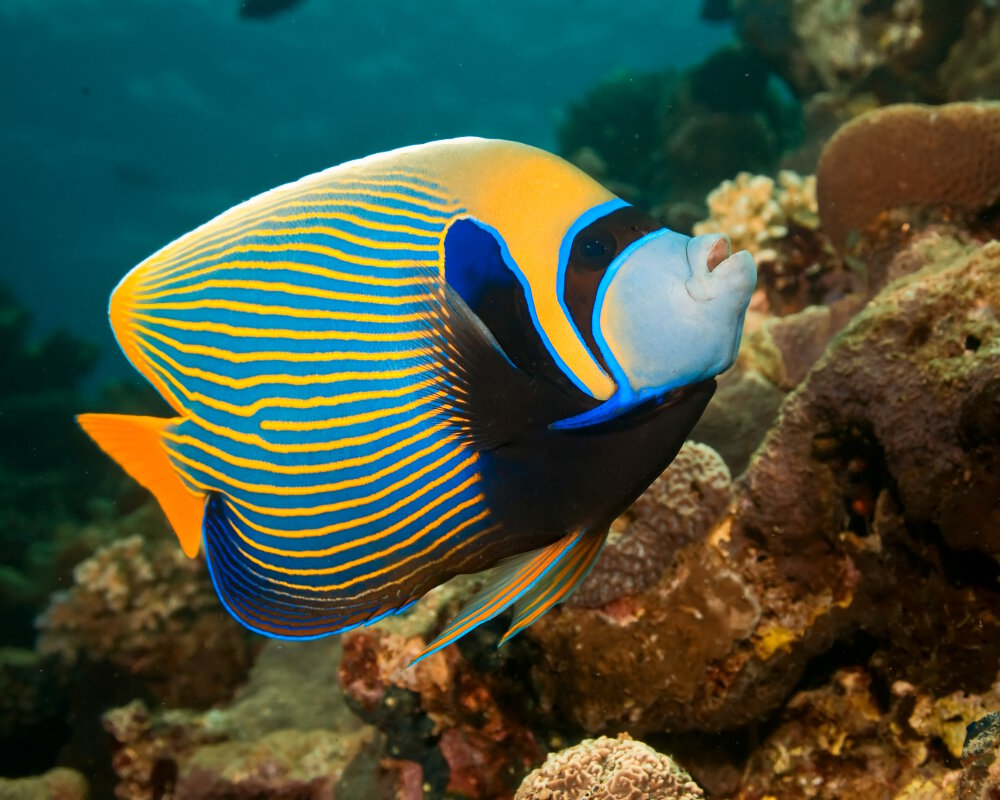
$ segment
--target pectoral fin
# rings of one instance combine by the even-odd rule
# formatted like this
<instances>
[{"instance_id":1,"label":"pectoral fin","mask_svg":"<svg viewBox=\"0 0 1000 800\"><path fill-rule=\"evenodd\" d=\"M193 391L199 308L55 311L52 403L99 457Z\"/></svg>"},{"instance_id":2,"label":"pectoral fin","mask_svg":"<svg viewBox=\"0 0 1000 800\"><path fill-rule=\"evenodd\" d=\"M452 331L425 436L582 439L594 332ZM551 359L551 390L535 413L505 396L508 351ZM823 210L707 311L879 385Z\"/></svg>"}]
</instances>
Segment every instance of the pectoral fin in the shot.
<instances>
[{"instance_id":1,"label":"pectoral fin","mask_svg":"<svg viewBox=\"0 0 1000 800\"><path fill-rule=\"evenodd\" d=\"M186 555L192 558L199 553L206 495L190 490L171 463L162 442L161 434L167 425L172 424L175 420L129 415L97 414L85 414L77 416L77 421L86 433L133 478L155 496L174 530Z\"/></svg>"},{"instance_id":2,"label":"pectoral fin","mask_svg":"<svg viewBox=\"0 0 1000 800\"><path fill-rule=\"evenodd\" d=\"M501 613L514 603L518 603L518 610L510 631L502 638L501 643L529 625L555 604L569 595L582 579L596 559L606 537L606 531L598 534L577 531L544 548L511 558L495 568L485 588L472 598L443 632L422 651L412 664L448 645L475 628Z\"/></svg>"}]
</instances>

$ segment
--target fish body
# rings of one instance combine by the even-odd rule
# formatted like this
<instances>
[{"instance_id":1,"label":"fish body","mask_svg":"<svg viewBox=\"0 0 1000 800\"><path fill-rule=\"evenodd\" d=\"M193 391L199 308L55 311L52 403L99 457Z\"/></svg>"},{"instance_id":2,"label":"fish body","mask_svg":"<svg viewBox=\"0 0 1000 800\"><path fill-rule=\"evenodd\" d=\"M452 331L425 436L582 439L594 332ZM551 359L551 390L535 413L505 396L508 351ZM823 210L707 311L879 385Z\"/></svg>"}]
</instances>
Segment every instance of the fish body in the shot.
<instances>
[{"instance_id":1,"label":"fish body","mask_svg":"<svg viewBox=\"0 0 1000 800\"><path fill-rule=\"evenodd\" d=\"M469 138L409 147L342 165L250 199L163 248L133 269L112 293L109 317L124 354L172 406L178 416L168 419L81 414L81 426L157 498L190 557L203 550L222 603L244 625L267 636L296 639L329 635L400 611L453 575L498 567L481 592L424 652L432 652L516 603L509 638L573 591L598 556L610 523L671 461L715 390L713 378L734 360L756 271L748 253L730 254L725 236L686 237L668 230L567 163L541 150L510 142Z\"/></svg>"}]
</instances>

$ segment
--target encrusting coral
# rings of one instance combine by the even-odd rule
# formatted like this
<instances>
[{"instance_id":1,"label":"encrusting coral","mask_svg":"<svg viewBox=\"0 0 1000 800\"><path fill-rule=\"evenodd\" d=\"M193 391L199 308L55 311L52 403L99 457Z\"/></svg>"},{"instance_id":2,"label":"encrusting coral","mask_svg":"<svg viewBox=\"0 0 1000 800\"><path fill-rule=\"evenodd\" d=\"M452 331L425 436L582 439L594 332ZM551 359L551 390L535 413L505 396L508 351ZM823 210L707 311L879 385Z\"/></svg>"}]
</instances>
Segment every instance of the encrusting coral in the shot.
<instances>
[{"instance_id":1,"label":"encrusting coral","mask_svg":"<svg viewBox=\"0 0 1000 800\"><path fill-rule=\"evenodd\" d=\"M41 653L61 655L71 661L83 656L93 661L106 661L142 679L153 693L172 705L207 706L229 695L250 666L254 646L243 628L221 609L202 562L188 559L176 545L157 507L150 503L126 519L122 527L140 532L106 545L74 569L74 587L56 595L38 623L40 632L37 648Z\"/></svg>"},{"instance_id":2,"label":"encrusting coral","mask_svg":"<svg viewBox=\"0 0 1000 800\"><path fill-rule=\"evenodd\" d=\"M732 498L731 476L725 462L713 449L703 444L687 441L670 466L614 524L602 554L586 579L567 601L570 606L600 607L622 596L638 594L656 582L679 550L691 542L700 540L725 513Z\"/></svg>"},{"instance_id":3,"label":"encrusting coral","mask_svg":"<svg viewBox=\"0 0 1000 800\"><path fill-rule=\"evenodd\" d=\"M644 743L632 740L626 733L616 738L602 737L584 740L577 745L549 755L544 763L526 777L515 795L515 800L696 800L705 794L685 771L668 757L660 754Z\"/></svg>"},{"instance_id":4,"label":"encrusting coral","mask_svg":"<svg viewBox=\"0 0 1000 800\"><path fill-rule=\"evenodd\" d=\"M103 723L111 742L112 762L118 781L114 794L121 800L152 800L169 796L194 800L215 798L300 798L314 800L336 797L381 798L391 796L377 786L381 740L371 727L363 725L346 707L335 680L340 653L340 640L330 639L313 642L270 642L262 651L247 681L230 705L203 712L169 709L152 712L139 700L105 713Z\"/></svg>"},{"instance_id":5,"label":"encrusting coral","mask_svg":"<svg viewBox=\"0 0 1000 800\"><path fill-rule=\"evenodd\" d=\"M815 229L818 224L816 196L816 182L813 176L801 176L789 170L781 170L777 182L768 176L741 172L734 179L724 181L707 196L709 218L695 224L693 231L695 235L723 232L729 235L734 251L747 250L758 259L772 259L778 257L774 250L777 243L788 235L790 222Z\"/></svg>"},{"instance_id":6,"label":"encrusting coral","mask_svg":"<svg viewBox=\"0 0 1000 800\"><path fill-rule=\"evenodd\" d=\"M871 111L842 127L823 149L817 172L817 199L822 228L836 246L844 247L850 233L871 223L879 214L899 207L951 205L973 215L1000 202L1000 102L971 102L934 106L900 104Z\"/></svg>"},{"instance_id":7,"label":"encrusting coral","mask_svg":"<svg viewBox=\"0 0 1000 800\"><path fill-rule=\"evenodd\" d=\"M40 776L17 779L0 778L0 800L88 800L89 795L87 782L83 775L75 770L57 766Z\"/></svg>"},{"instance_id":8,"label":"encrusting coral","mask_svg":"<svg viewBox=\"0 0 1000 800\"><path fill-rule=\"evenodd\" d=\"M723 181L708 197L709 218L694 224L694 234L725 233L730 236L734 251L746 250L754 255L758 268L758 294L750 306L756 310L766 307L772 314L783 315L798 311L810 304L827 302L852 290L852 282L834 255L819 227L815 177L801 176L791 170L780 170L777 181L767 176L740 172L735 179Z\"/></svg>"},{"instance_id":9,"label":"encrusting coral","mask_svg":"<svg viewBox=\"0 0 1000 800\"><path fill-rule=\"evenodd\" d=\"M991 308L1000 308L1000 245L954 248L932 240L913 259L925 268L887 287L844 330L784 406L781 418L738 489L735 513L704 538L681 549L654 586L594 610L561 605L522 634L539 646L532 674L540 706L555 719L568 718L590 733L625 726L633 735L656 730L711 730L748 723L780 705L812 659L859 631L885 645L884 669L936 693L976 690L989 659L1000 657L1000 623L987 609L1000 600L995 581L1000 511L980 498L1000 496L997 405L1000 331ZM923 600L894 588L920 581ZM953 587L950 576L958 563L965 567L963 585Z\"/></svg>"}]
</instances>

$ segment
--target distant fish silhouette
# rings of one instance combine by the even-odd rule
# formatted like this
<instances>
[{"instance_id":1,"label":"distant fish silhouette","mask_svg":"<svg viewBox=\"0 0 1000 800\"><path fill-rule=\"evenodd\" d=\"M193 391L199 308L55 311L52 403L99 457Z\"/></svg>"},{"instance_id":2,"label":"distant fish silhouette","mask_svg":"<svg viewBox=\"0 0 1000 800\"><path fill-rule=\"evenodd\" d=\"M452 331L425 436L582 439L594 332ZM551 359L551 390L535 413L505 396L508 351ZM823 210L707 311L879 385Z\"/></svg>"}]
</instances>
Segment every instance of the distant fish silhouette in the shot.
<instances>
[{"instance_id":1,"label":"distant fish silhouette","mask_svg":"<svg viewBox=\"0 0 1000 800\"><path fill-rule=\"evenodd\" d=\"M243 18L262 19L268 18L284 12L302 3L304 0L240 0L238 15Z\"/></svg>"},{"instance_id":2,"label":"distant fish silhouette","mask_svg":"<svg viewBox=\"0 0 1000 800\"><path fill-rule=\"evenodd\" d=\"M731 255L724 235L686 236L670 231L558 157L517 143L468 138L425 144L350 162L251 199L173 242L135 267L113 292L109 316L126 356L176 410L175 419L87 414L79 422L98 444L156 496L190 557L203 547L215 587L228 610L252 631L279 638L312 638L345 630L406 609L429 589L456 575L500 565L483 590L426 650L431 653L517 602L507 639L573 592L598 556L612 521L672 460L715 389L713 377L733 364L756 272L748 252Z\"/></svg>"}]
</instances>

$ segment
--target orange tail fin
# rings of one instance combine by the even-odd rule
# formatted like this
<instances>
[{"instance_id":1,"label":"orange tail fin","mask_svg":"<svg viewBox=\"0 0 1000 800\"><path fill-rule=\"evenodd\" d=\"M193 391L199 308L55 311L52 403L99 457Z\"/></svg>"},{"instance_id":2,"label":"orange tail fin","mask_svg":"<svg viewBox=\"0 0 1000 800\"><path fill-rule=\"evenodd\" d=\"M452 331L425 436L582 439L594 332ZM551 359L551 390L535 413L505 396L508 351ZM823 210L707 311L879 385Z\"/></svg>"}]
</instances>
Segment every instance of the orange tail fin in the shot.
<instances>
[{"instance_id":1,"label":"orange tail fin","mask_svg":"<svg viewBox=\"0 0 1000 800\"><path fill-rule=\"evenodd\" d=\"M77 417L77 421L86 433L131 476L154 495L171 524L186 555L193 558L199 552L206 495L190 490L171 464L161 438L162 431L172 420L140 416L105 414L84 414Z\"/></svg>"}]
</instances>

